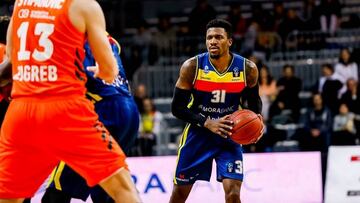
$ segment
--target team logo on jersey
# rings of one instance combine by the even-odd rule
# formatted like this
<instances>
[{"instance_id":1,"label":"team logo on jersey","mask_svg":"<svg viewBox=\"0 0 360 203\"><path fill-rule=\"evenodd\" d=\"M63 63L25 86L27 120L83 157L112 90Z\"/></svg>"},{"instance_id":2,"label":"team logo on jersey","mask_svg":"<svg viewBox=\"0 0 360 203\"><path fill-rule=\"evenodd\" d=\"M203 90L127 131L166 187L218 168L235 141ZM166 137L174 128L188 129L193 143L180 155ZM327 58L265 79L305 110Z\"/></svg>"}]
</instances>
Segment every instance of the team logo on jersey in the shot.
<instances>
[{"instance_id":1,"label":"team logo on jersey","mask_svg":"<svg viewBox=\"0 0 360 203\"><path fill-rule=\"evenodd\" d=\"M204 73L207 74L209 73L209 67L206 65L204 68Z\"/></svg>"},{"instance_id":2,"label":"team logo on jersey","mask_svg":"<svg viewBox=\"0 0 360 203\"><path fill-rule=\"evenodd\" d=\"M233 163L229 162L227 165L227 171L230 173L232 173L234 168L233 165Z\"/></svg>"},{"instance_id":3,"label":"team logo on jersey","mask_svg":"<svg viewBox=\"0 0 360 203\"><path fill-rule=\"evenodd\" d=\"M233 77L240 77L240 72L238 67L234 67L233 72Z\"/></svg>"}]
</instances>

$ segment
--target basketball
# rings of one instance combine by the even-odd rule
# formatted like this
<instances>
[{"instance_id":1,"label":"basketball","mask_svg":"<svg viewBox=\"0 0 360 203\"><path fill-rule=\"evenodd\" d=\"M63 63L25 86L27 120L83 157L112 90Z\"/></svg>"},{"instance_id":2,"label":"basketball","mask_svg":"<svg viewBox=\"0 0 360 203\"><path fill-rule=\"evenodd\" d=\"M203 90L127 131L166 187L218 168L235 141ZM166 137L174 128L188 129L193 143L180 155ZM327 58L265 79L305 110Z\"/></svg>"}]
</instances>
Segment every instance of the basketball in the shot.
<instances>
[{"instance_id":1,"label":"basketball","mask_svg":"<svg viewBox=\"0 0 360 203\"><path fill-rule=\"evenodd\" d=\"M243 110L239 110L233 113L232 113L228 119L233 121L234 123L232 131L232 135L230 136L233 141L239 144L247 145L248 144L252 144L256 142L261 134L262 129L263 127L262 120L259 115L258 115L250 110L245 109Z\"/></svg>"}]
</instances>

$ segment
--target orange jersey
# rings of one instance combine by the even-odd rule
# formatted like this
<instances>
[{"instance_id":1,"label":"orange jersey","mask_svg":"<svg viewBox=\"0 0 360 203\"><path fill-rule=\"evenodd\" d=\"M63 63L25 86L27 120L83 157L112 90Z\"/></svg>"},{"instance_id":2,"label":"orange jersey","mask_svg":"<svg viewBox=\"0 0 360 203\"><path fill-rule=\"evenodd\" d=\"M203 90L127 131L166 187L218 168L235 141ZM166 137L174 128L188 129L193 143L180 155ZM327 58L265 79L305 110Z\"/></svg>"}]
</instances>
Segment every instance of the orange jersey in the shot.
<instances>
[{"instance_id":1,"label":"orange jersey","mask_svg":"<svg viewBox=\"0 0 360 203\"><path fill-rule=\"evenodd\" d=\"M86 90L85 87L86 77L83 67L82 62L84 58L84 51L83 46L85 39L85 34L77 30L71 22L68 16L69 6L73 0L16 0L12 19L13 23L12 56L12 64L13 82L12 98L25 97L45 97L70 95L79 96L83 96Z\"/></svg>"}]
</instances>

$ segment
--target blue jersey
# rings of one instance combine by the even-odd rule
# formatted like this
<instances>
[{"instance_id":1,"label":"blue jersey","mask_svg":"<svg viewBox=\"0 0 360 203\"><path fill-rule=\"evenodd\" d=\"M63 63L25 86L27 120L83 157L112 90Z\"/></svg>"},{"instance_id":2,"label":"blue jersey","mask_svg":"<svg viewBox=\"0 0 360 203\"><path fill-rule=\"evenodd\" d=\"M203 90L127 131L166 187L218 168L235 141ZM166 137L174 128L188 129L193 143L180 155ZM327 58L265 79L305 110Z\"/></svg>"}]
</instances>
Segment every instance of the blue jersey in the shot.
<instances>
[{"instance_id":1,"label":"blue jersey","mask_svg":"<svg viewBox=\"0 0 360 203\"><path fill-rule=\"evenodd\" d=\"M86 52L86 55L83 63L84 65L87 77L87 81L86 86L88 90L88 94L93 97L94 95L102 97L114 95L118 95L128 97L132 97L129 88L128 81L126 77L125 72L121 59L119 55L120 51L120 47L116 41L113 38L109 37L109 41L113 52L118 64L119 74L114 83L112 84L107 84L102 80L98 78L93 78L93 72L87 70L86 67L90 66L94 66L96 63L91 51L89 44L86 42L84 47Z\"/></svg>"},{"instance_id":2,"label":"blue jersey","mask_svg":"<svg viewBox=\"0 0 360 203\"><path fill-rule=\"evenodd\" d=\"M189 105L192 111L214 119L220 118L224 116L232 113L239 109L240 105L240 98L242 90L245 88L246 84L245 77L245 60L241 55L233 54L233 59L225 72L219 73L215 68L210 61L208 52L206 52L197 56L197 70L192 92L192 100Z\"/></svg>"},{"instance_id":3,"label":"blue jersey","mask_svg":"<svg viewBox=\"0 0 360 203\"><path fill-rule=\"evenodd\" d=\"M192 184L198 180L202 180L209 181L211 175L213 160L216 160L217 174L217 180L221 181L225 178L233 179L243 181L242 152L242 147L229 138L225 139L217 135L202 127L190 124L187 124L183 132L178 152L178 161L174 179L174 183L178 185L187 185ZM246 86L245 75L245 59L237 54L232 54L233 58L227 69L223 73L219 73L210 61L208 52L196 56L197 64L196 75L193 82L192 96L188 107L194 112L216 120L239 109L241 93Z\"/></svg>"}]
</instances>

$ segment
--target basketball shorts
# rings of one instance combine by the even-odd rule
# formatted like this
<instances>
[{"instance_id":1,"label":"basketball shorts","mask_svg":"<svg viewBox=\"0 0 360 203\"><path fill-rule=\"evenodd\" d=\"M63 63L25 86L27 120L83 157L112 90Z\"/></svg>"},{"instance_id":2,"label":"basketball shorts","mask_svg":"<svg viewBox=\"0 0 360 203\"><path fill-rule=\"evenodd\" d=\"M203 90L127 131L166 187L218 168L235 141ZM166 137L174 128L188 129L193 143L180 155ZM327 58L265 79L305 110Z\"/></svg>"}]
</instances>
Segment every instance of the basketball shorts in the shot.
<instances>
[{"instance_id":1,"label":"basketball shorts","mask_svg":"<svg viewBox=\"0 0 360 203\"><path fill-rule=\"evenodd\" d=\"M187 124L182 135L178 152L178 158L174 180L174 184L181 185L188 185L193 184L198 180L202 180L209 181L211 176L213 161L214 159L216 163L217 179L220 183L224 179L233 179L243 181L243 166L242 147L229 139L225 139L212 133L208 130Z\"/></svg>"},{"instance_id":2,"label":"basketball shorts","mask_svg":"<svg viewBox=\"0 0 360 203\"><path fill-rule=\"evenodd\" d=\"M127 152L133 145L137 137L139 124L139 113L136 105L132 97L125 97L118 95L114 95L112 96L105 97L100 101L95 103L95 111L99 114L99 119L109 131L112 136L118 143L120 145L124 152ZM102 190L99 186L92 188L87 185L85 180L67 165L60 163L55 170L54 170L50 179L49 187L62 191L74 198L81 199L85 201L91 193L92 198L96 198L101 202L106 202L106 198L110 198Z\"/></svg>"},{"instance_id":3,"label":"basketball shorts","mask_svg":"<svg viewBox=\"0 0 360 203\"><path fill-rule=\"evenodd\" d=\"M14 99L10 104L1 129L0 142L0 198L20 198L31 197L50 174L57 164L62 160L78 173L86 179L88 185L93 186L110 176L122 168L127 168L125 161L126 156L118 145L110 135L101 122L99 122L92 103L84 97L61 98L43 99L24 98Z\"/></svg>"}]
</instances>

